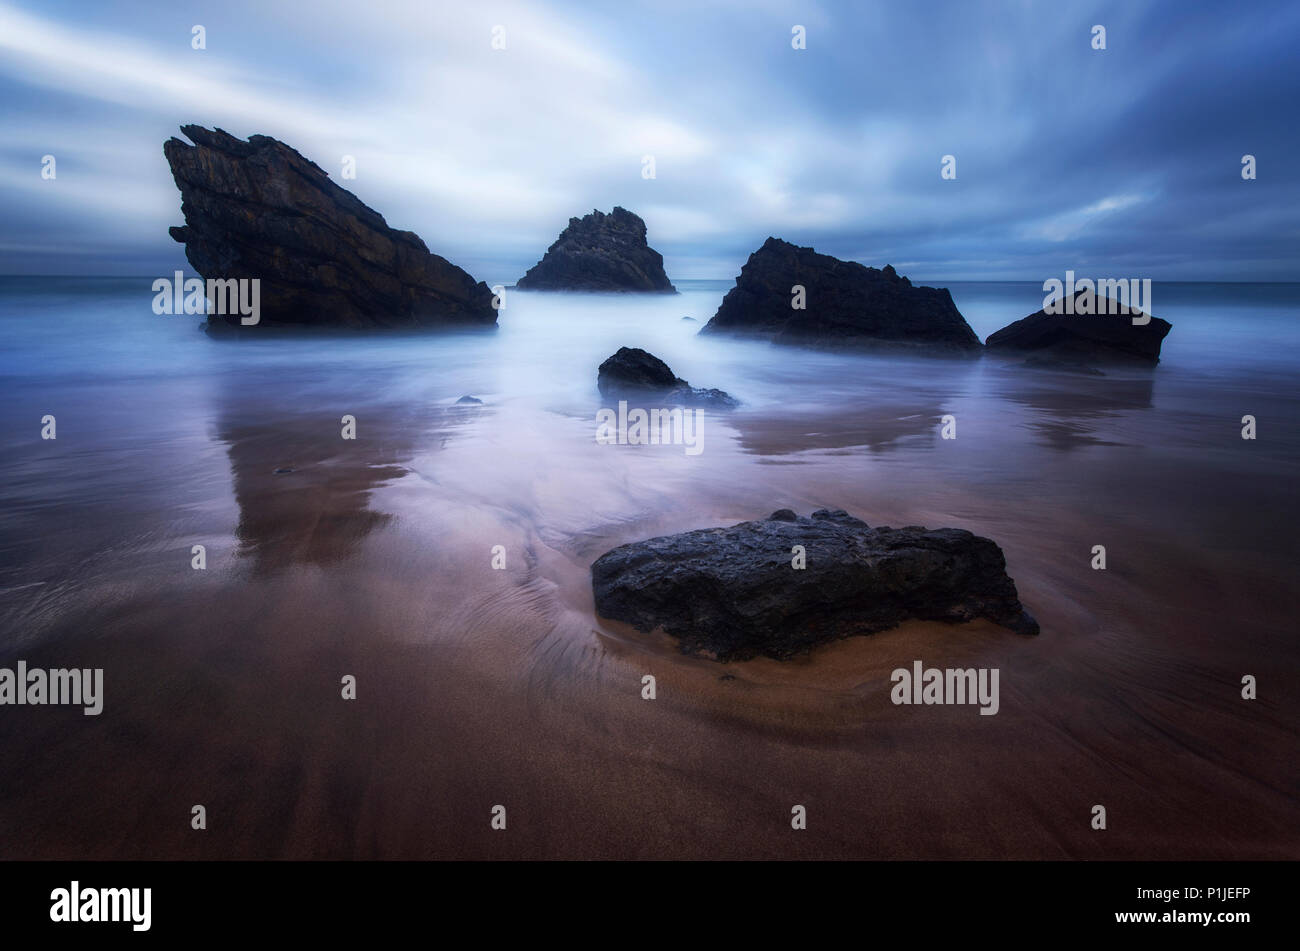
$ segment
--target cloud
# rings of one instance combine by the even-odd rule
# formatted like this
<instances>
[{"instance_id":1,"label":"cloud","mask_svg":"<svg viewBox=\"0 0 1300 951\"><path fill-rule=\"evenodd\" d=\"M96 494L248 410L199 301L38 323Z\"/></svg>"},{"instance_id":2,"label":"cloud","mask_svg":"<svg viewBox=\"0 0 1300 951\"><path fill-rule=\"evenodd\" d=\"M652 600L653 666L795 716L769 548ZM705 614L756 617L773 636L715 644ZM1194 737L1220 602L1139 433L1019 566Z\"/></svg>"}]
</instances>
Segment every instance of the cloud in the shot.
<instances>
[{"instance_id":1,"label":"cloud","mask_svg":"<svg viewBox=\"0 0 1300 951\"><path fill-rule=\"evenodd\" d=\"M1091 224L1112 214L1142 203L1147 200L1144 196L1133 194L1108 196L1083 207L1075 209L1034 224L1028 230L1029 235L1053 242L1062 242L1076 237Z\"/></svg>"},{"instance_id":2,"label":"cloud","mask_svg":"<svg viewBox=\"0 0 1300 951\"><path fill-rule=\"evenodd\" d=\"M1300 279L1296 174L1287 158L1300 144L1283 107L1300 92L1282 37L1300 18L1284 4L1263 3L1249 20L1218 30L1219 10L1192 3L945 6L633 2L614 9L581 4L318 0L310 9L242 0L203 9L208 49L191 50L184 15L169 22L107 6L70 13L0 2L0 91L11 108L0 121L0 198L11 211L0 227L4 247L161 248L170 269L180 252L164 235L180 219L178 196L161 155L161 142L185 121L277 136L336 174L344 154L356 157L358 178L343 183L395 225L418 232L432 248L486 279L511 281L536 260L571 216L621 203L646 218L652 243L678 268L731 275L768 233L878 265L888 255L937 277L1030 277L1059 257L1130 260L1147 252L1169 276L1204 275L1207 262L1229 273ZM1245 150L1260 155L1261 179L1243 192L1238 160ZM0 271L39 267L39 255L0 252ZM1108 50L1091 51L1089 29L1096 21L1108 25ZM58 156L58 182L39 179L39 156ZM793 23L808 26L808 49L790 49ZM938 161L957 155L958 179L942 181ZM656 179L640 175L646 154L655 156ZM1207 209L1221 209L1219 230L1206 226ZM493 27L504 29L505 50L492 49Z\"/></svg>"}]
</instances>

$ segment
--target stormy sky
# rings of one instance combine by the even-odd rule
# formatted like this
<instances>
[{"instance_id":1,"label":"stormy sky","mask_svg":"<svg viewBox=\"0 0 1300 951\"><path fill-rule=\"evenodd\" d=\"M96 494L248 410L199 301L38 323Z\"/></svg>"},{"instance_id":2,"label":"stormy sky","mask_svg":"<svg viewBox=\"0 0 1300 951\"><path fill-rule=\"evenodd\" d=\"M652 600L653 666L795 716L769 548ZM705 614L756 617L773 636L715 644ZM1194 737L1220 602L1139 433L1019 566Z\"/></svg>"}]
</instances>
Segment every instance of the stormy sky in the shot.
<instances>
[{"instance_id":1,"label":"stormy sky","mask_svg":"<svg viewBox=\"0 0 1300 951\"><path fill-rule=\"evenodd\" d=\"M610 3L384 2L377 0L62 3L0 1L0 273L167 274L185 261L166 229L181 222L180 203L160 146L183 122L275 136L299 149L380 213L487 283L511 283L538 258L571 216L620 204L642 215L671 278L731 278L768 234L925 280L1042 280L1065 273L1164 280L1300 280L1300 72L1293 64L1300 25L1300 3L1110 2L813 2L656 0ZM1257 157L1257 180L1240 175L1246 153ZM344 155L356 158L356 180L341 180ZM1092 49L1094 24L1106 27L1106 50ZM940 177L945 154L956 158L956 179ZM57 178L41 178L44 155L55 156ZM203 25L207 49L192 49L193 26ZM805 28L807 49L791 48L795 25ZM654 179L642 176L647 155L654 157Z\"/></svg>"}]
</instances>

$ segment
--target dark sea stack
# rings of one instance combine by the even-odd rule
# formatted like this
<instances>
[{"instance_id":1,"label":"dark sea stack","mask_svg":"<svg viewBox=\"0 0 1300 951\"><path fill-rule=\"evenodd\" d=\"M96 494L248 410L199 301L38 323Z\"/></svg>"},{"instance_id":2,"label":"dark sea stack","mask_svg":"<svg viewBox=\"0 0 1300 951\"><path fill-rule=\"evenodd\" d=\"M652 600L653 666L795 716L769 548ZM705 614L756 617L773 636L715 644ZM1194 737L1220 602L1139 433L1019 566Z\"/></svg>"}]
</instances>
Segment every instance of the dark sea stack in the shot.
<instances>
[{"instance_id":1,"label":"dark sea stack","mask_svg":"<svg viewBox=\"0 0 1300 951\"><path fill-rule=\"evenodd\" d=\"M681 651L723 661L748 659L758 655L787 660L827 641L882 631L909 619L962 623L983 618L1025 635L1038 634L1039 626L1021 605L1013 580L1007 576L1004 555L994 542L961 529L874 528L840 510L820 510L804 518L784 508L761 520L655 538L614 548L593 563L592 578L597 614L647 632L660 629L680 640ZM792 547L805 546L806 568L792 568Z\"/></svg>"},{"instance_id":2,"label":"dark sea stack","mask_svg":"<svg viewBox=\"0 0 1300 951\"><path fill-rule=\"evenodd\" d=\"M686 381L676 376L666 363L643 349L622 347L599 366L597 383L601 395L608 399L638 399L648 402L667 405L677 404L690 406L729 409L739 405L739 401L719 389L693 387Z\"/></svg>"},{"instance_id":3,"label":"dark sea stack","mask_svg":"<svg viewBox=\"0 0 1300 951\"><path fill-rule=\"evenodd\" d=\"M251 135L246 142L222 131L187 124L180 129L195 145L173 137L163 147L181 196L186 226L170 228L171 237L184 244L189 262L204 279L260 279L260 325L369 328L495 328L497 315L489 288L443 258L430 253L418 235L389 228L383 217L332 181L322 169L287 145L264 135ZM240 327L239 316L210 317L210 323Z\"/></svg>"},{"instance_id":4,"label":"dark sea stack","mask_svg":"<svg viewBox=\"0 0 1300 951\"><path fill-rule=\"evenodd\" d=\"M520 289L612 292L644 292L677 293L664 271L662 255L647 245L647 230L642 218L617 205L609 215L597 210L581 218L570 218L568 225L539 261L515 285Z\"/></svg>"},{"instance_id":5,"label":"dark sea stack","mask_svg":"<svg viewBox=\"0 0 1300 951\"><path fill-rule=\"evenodd\" d=\"M1147 323L1134 325L1132 317L1146 314L1109 298L1094 296L1092 310L1115 309L1116 313L1092 314L1049 314L1042 310L1021 319L995 332L987 338L986 345L990 353L1031 354L1048 359L1077 364L1125 364L1153 365L1158 364L1162 343L1173 325L1152 315ZM1076 302L1090 292L1085 290L1073 295Z\"/></svg>"},{"instance_id":6,"label":"dark sea stack","mask_svg":"<svg viewBox=\"0 0 1300 951\"><path fill-rule=\"evenodd\" d=\"M750 257L713 318L699 332L706 334L729 334L765 337L778 343L822 347L893 350L943 354L977 354L983 349L977 336L958 311L947 289L916 286L888 265L881 270L842 260L770 236ZM805 287L805 309L793 309L793 286Z\"/></svg>"}]
</instances>

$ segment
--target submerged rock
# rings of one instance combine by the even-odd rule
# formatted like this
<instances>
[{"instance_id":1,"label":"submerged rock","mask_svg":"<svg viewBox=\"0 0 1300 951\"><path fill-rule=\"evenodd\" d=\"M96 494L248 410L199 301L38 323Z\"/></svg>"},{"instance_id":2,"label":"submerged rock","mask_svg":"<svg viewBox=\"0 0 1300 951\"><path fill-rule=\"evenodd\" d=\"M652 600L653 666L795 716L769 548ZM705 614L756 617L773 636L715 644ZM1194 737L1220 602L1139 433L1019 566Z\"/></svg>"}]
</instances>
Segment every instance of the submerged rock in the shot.
<instances>
[{"instance_id":1,"label":"submerged rock","mask_svg":"<svg viewBox=\"0 0 1300 951\"><path fill-rule=\"evenodd\" d=\"M491 289L442 257L431 253L417 235L388 227L383 217L329 179L325 172L288 145L262 134L243 141L221 130L186 124L181 130L195 145L171 137L163 147L181 196L186 226L170 228L171 237L185 245L187 260L204 279L260 279L260 325L379 327L496 327ZM210 323L240 327L239 315L210 317Z\"/></svg>"},{"instance_id":2,"label":"submerged rock","mask_svg":"<svg viewBox=\"0 0 1300 951\"><path fill-rule=\"evenodd\" d=\"M986 347L993 353L1033 353L1041 357L1072 364L1117 363L1158 364L1163 340L1172 328L1169 322L1129 307L1108 297L1093 295L1091 310L1114 309L1116 313L1078 314L1079 300L1090 294L1086 289L1074 295L1076 313L1070 314L1048 314L1042 309L995 332L987 338ZM1149 319L1145 324L1133 324L1133 316Z\"/></svg>"},{"instance_id":3,"label":"submerged rock","mask_svg":"<svg viewBox=\"0 0 1300 951\"><path fill-rule=\"evenodd\" d=\"M750 257L713 318L699 331L703 334L739 334L767 337L777 343L958 354L979 353L983 346L955 306L947 289L916 286L889 266L878 269L842 260L771 237ZM795 285L804 287L803 309L795 308Z\"/></svg>"},{"instance_id":4,"label":"submerged rock","mask_svg":"<svg viewBox=\"0 0 1300 951\"><path fill-rule=\"evenodd\" d=\"M517 288L535 290L628 291L674 293L675 289L666 276L661 255L647 244L645 222L638 216L617 205L609 215L597 210L581 218L570 218L568 225L539 261L516 284Z\"/></svg>"},{"instance_id":5,"label":"submerged rock","mask_svg":"<svg viewBox=\"0 0 1300 951\"><path fill-rule=\"evenodd\" d=\"M622 347L599 366L598 373L598 388L602 396L610 399L623 398L636 398L662 404L675 404L726 409L738 406L739 401L719 389L693 387L673 373L666 363L643 349Z\"/></svg>"},{"instance_id":6,"label":"submerged rock","mask_svg":"<svg viewBox=\"0 0 1300 951\"><path fill-rule=\"evenodd\" d=\"M830 640L882 631L911 618L956 623L985 618L1024 635L1038 634L1039 626L1021 605L1013 580L1007 576L1004 555L994 542L961 529L874 528L840 510L820 510L806 518L784 508L761 520L649 539L616 548L597 559L591 570L597 614L647 632L660 628L680 641L681 651L725 661L747 659L759 654L785 660ZM792 568L792 548L798 544L806 551L806 568Z\"/></svg>"}]
</instances>

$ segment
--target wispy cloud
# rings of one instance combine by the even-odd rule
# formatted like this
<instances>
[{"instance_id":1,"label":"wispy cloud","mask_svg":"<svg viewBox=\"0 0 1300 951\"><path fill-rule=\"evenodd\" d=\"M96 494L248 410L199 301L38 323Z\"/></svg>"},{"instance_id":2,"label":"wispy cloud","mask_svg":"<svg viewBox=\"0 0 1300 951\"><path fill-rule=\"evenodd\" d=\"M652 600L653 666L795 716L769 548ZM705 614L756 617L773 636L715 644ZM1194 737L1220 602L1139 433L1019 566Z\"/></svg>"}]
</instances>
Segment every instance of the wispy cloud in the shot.
<instances>
[{"instance_id":1,"label":"wispy cloud","mask_svg":"<svg viewBox=\"0 0 1300 951\"><path fill-rule=\"evenodd\" d=\"M620 203L645 216L653 241L682 277L733 273L758 240L770 233L879 265L885 255L915 263L922 277L1030 277L1061 256L1132 260L1157 244L1161 269L1203 274L1206 260L1227 271L1300 278L1299 266L1276 263L1300 258L1294 209L1300 185L1284 156L1300 142L1275 105L1299 85L1277 34L1297 18L1284 4L1260 4L1247 27L1215 32L1213 7L1166 3L1140 8L1122 3L920 8L909 5L631 3L607 9L578 4L320 0L309 7L233 0L203 8L208 48L193 51L183 13L165 21L105 5L74 8L0 2L0 91L10 108L0 122L0 196L9 210L0 230L6 248L131 246L169 266L181 253L165 234L181 215L160 145L184 121L283 138L335 174L345 154L356 157L358 178L345 184L397 226L418 231L432 247L486 279L511 281L536 259L571 215ZM1244 151L1258 152L1267 174L1243 192L1236 162ZM1236 233L1198 228L1206 208L1232 207ZM5 251L0 270L40 269L41 254ZM1086 42L1093 22L1108 24L1110 49L1096 53ZM39 179L39 158L49 152L59 159L57 183ZM1246 230L1263 226L1276 238L1262 255ZM808 49L789 47L794 23L808 28ZM957 156L957 180L939 178L944 154ZM655 156L656 178L642 178L642 156ZM506 49L492 49L493 27L502 27Z\"/></svg>"},{"instance_id":2,"label":"wispy cloud","mask_svg":"<svg viewBox=\"0 0 1300 951\"><path fill-rule=\"evenodd\" d=\"M1106 196L1086 206L1068 211L1034 224L1027 229L1029 235L1053 242L1063 242L1076 237L1090 225L1105 220L1108 216L1140 204L1146 200L1143 196L1134 194Z\"/></svg>"}]
</instances>

